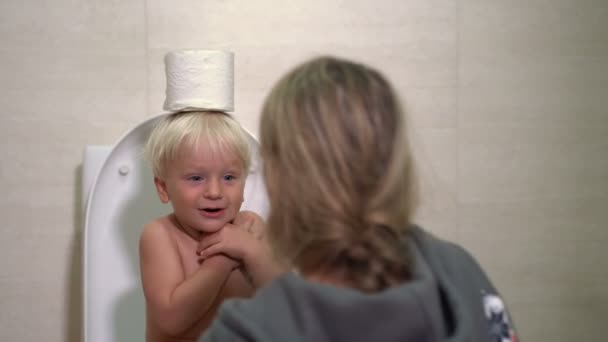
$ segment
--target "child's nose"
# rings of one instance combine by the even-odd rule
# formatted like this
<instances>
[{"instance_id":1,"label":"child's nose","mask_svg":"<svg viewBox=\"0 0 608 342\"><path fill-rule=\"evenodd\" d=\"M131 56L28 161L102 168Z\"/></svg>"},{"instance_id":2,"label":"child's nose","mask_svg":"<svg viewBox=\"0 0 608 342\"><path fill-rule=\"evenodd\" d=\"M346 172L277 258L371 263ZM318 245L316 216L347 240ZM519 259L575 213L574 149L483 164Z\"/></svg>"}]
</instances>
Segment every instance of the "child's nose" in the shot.
<instances>
[{"instance_id":1,"label":"child's nose","mask_svg":"<svg viewBox=\"0 0 608 342\"><path fill-rule=\"evenodd\" d=\"M205 190L204 195L204 196L208 198L213 199L221 198L222 194L222 183L217 180L210 180Z\"/></svg>"}]
</instances>

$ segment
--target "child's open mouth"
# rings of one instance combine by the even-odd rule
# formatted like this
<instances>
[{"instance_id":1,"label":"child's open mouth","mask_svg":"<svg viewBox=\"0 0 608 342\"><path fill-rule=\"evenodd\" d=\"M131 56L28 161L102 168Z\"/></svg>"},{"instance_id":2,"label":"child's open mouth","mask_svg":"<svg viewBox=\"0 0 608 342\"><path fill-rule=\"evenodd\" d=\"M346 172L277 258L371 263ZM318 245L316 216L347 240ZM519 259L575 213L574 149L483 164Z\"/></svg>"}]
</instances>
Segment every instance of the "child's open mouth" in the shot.
<instances>
[{"instance_id":1,"label":"child's open mouth","mask_svg":"<svg viewBox=\"0 0 608 342\"><path fill-rule=\"evenodd\" d=\"M204 209L200 210L201 214L205 217L213 218L221 216L224 210L223 208L202 208Z\"/></svg>"}]
</instances>

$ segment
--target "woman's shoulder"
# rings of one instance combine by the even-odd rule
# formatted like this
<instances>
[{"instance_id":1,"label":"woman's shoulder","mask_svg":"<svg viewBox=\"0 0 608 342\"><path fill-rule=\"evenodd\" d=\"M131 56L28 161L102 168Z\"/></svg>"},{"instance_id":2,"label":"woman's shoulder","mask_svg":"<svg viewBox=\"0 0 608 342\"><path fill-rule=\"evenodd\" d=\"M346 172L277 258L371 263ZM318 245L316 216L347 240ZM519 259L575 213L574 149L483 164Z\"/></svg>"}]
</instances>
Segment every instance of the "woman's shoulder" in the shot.
<instances>
[{"instance_id":1,"label":"woman's shoulder","mask_svg":"<svg viewBox=\"0 0 608 342\"><path fill-rule=\"evenodd\" d=\"M495 288L482 266L470 252L465 248L457 243L442 239L427 231L417 226L413 226L410 231L409 238L412 244L414 244L422 257L429 266L437 278L443 283L456 285L461 288L477 288L485 290L483 291L496 292Z\"/></svg>"},{"instance_id":2,"label":"woman's shoulder","mask_svg":"<svg viewBox=\"0 0 608 342\"><path fill-rule=\"evenodd\" d=\"M467 321L471 328L470 333L475 334L481 338L486 337L489 331L492 338L496 338L496 331L505 331L502 337L515 336L515 331L505 304L495 286L474 256L462 246L454 242L447 241L437 237L419 227L413 227L410 232L410 239L431 269L440 286L453 304L453 320L458 321ZM461 328L466 325L461 323L454 325ZM458 329L457 333L461 334L464 330ZM496 329L501 326L504 330Z\"/></svg>"},{"instance_id":3,"label":"woman's shoulder","mask_svg":"<svg viewBox=\"0 0 608 342\"><path fill-rule=\"evenodd\" d=\"M436 262L440 262L446 265L455 264L465 264L476 267L480 267L478 263L469 251L462 246L454 242L443 239L429 232L418 226L414 225L410 229L409 237L426 258Z\"/></svg>"}]
</instances>

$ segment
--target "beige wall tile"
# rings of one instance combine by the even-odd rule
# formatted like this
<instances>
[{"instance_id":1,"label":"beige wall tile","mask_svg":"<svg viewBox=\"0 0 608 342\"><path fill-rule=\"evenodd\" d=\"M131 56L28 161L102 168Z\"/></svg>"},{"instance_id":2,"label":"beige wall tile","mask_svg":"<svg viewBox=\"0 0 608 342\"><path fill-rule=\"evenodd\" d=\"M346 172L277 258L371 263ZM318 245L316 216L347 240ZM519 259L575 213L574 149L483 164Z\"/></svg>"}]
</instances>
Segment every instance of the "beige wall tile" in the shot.
<instances>
[{"instance_id":1,"label":"beige wall tile","mask_svg":"<svg viewBox=\"0 0 608 342\"><path fill-rule=\"evenodd\" d=\"M157 50L151 49L147 51L148 59L146 68L147 84L147 106L151 115L158 113L164 112L163 105L165 98L166 80L165 76L164 55L170 50Z\"/></svg>"},{"instance_id":2,"label":"beige wall tile","mask_svg":"<svg viewBox=\"0 0 608 342\"><path fill-rule=\"evenodd\" d=\"M73 203L72 194L68 190L74 186L76 168L81 161L85 145L99 143L111 144L127 129L128 125L124 123L91 126L89 134L79 135L65 133L68 132L78 132L82 127L82 123L42 123L30 121L0 120L0 125L5 128L0 136L0 161L0 182L5 190L9 190L12 196L4 197L0 200L1 204L20 204L28 207L40 204L59 203L65 206ZM35 193L37 201L31 201ZM56 192L63 188L60 195Z\"/></svg>"},{"instance_id":3,"label":"beige wall tile","mask_svg":"<svg viewBox=\"0 0 608 342\"><path fill-rule=\"evenodd\" d=\"M24 341L44 340L79 342L82 322L80 290L80 214L81 203L78 170L86 144L113 144L132 124L141 120L146 112L146 54L144 1L87 2L59 1L50 2L4 1L0 4L0 39L3 43L0 53L1 108L0 117L0 185L5 193L0 202L0 214L4 219L4 227L0 231L0 267L3 271L0 281L0 298L3 308L0 318L0 341ZM36 329L24 328L24 322L36 322Z\"/></svg>"},{"instance_id":4,"label":"beige wall tile","mask_svg":"<svg viewBox=\"0 0 608 342\"><path fill-rule=\"evenodd\" d=\"M34 120L41 122L75 121L87 124L92 123L136 122L143 118L145 111L146 71L145 64L146 58L144 50L118 50L98 51L75 49L50 49L28 49L5 50L0 53L0 62L3 66L3 71L0 76L6 96L1 98L2 118L17 120Z\"/></svg>"},{"instance_id":5,"label":"beige wall tile","mask_svg":"<svg viewBox=\"0 0 608 342\"><path fill-rule=\"evenodd\" d=\"M43 339L66 340L67 333L66 329L70 321L80 322L80 315L74 310L70 310L68 304L79 300L77 287L72 284L79 284L79 269L70 266L80 258L79 248L73 245L73 229L74 223L71 216L63 211L67 208L61 204L44 206L40 205L26 208L22 205L0 205L0 213L8 222L4 227L0 244L3 254L0 264L4 274L0 277L0 300L5 308L0 319L0 339L9 341L23 341ZM41 322L33 329L24 329L24 322L32 322L34 319ZM36 202L35 195L29 201ZM66 197L62 192L56 195ZM80 329L77 324L74 329Z\"/></svg>"},{"instance_id":6,"label":"beige wall tile","mask_svg":"<svg viewBox=\"0 0 608 342\"><path fill-rule=\"evenodd\" d=\"M395 90L401 98L408 117L409 124L420 128L437 128L441 129L452 128L456 128L458 118L457 111L458 107L457 102L457 95L458 91L456 87L415 87L401 86L399 80L394 80Z\"/></svg>"},{"instance_id":7,"label":"beige wall tile","mask_svg":"<svg viewBox=\"0 0 608 342\"><path fill-rule=\"evenodd\" d=\"M19 0L5 0L0 3L0 39L4 47L17 48L30 48L34 47L44 49L52 48L83 49L124 49L145 48L145 20L144 1L138 0L114 1L75 1L65 0L43 1Z\"/></svg>"},{"instance_id":8,"label":"beige wall tile","mask_svg":"<svg viewBox=\"0 0 608 342\"><path fill-rule=\"evenodd\" d=\"M458 236L457 187L457 133L455 129L422 129L412 128L412 146L416 161L417 180L420 186L420 206L417 211L416 222L426 229L446 239L457 240Z\"/></svg>"},{"instance_id":9,"label":"beige wall tile","mask_svg":"<svg viewBox=\"0 0 608 342\"><path fill-rule=\"evenodd\" d=\"M598 125L606 125L608 102L608 86L587 86L573 83L549 82L543 85L529 85L511 86L491 85L467 86L459 87L459 103L460 123L465 124L513 124L543 126L549 124L563 127L576 126L581 124Z\"/></svg>"},{"instance_id":10,"label":"beige wall tile","mask_svg":"<svg viewBox=\"0 0 608 342\"><path fill-rule=\"evenodd\" d=\"M327 2L318 0L305 2L243 1L219 2L182 1L176 4L159 0L152 0L147 2L147 9L149 25L149 47L154 48L217 46L240 46L244 45L264 47L316 45L321 42L363 46L371 46L415 41L423 43L430 37L435 38L437 34L444 36L454 24L455 14L455 2L451 0L430 2L425 1L389 2L351 1L347 4L342 2Z\"/></svg>"},{"instance_id":11,"label":"beige wall tile","mask_svg":"<svg viewBox=\"0 0 608 342\"><path fill-rule=\"evenodd\" d=\"M492 54L484 57L467 58L466 56L461 56L460 73L460 85L470 87L476 87L499 86L508 89L518 87L537 89L545 87L563 87L583 91L588 88L605 88L608 81L608 72L605 67L605 57L557 57L540 59L523 57L511 57L503 55ZM542 92L537 96L543 96Z\"/></svg>"},{"instance_id":12,"label":"beige wall tile","mask_svg":"<svg viewBox=\"0 0 608 342\"><path fill-rule=\"evenodd\" d=\"M560 0L508 1L461 0L459 8L460 18L459 24L461 55L466 58L501 56L537 58L541 61L561 56L580 57L606 57L608 53L606 30L606 18L608 14L608 3L602 0Z\"/></svg>"},{"instance_id":13,"label":"beige wall tile","mask_svg":"<svg viewBox=\"0 0 608 342\"><path fill-rule=\"evenodd\" d=\"M0 315L0 338L6 341L33 341L43 338L59 341L63 340L62 321L61 317L64 317L61 307L62 298L57 294L63 292L56 285L54 280L44 281L39 281L32 279L31 273L18 280L10 280L0 279L0 286L3 290L0 296L4 307L11 310L4 309ZM24 322L31 322L33 318L39 318L39 324L34 328L24 328ZM32 315L32 308L36 304L36 315Z\"/></svg>"},{"instance_id":14,"label":"beige wall tile","mask_svg":"<svg viewBox=\"0 0 608 342\"><path fill-rule=\"evenodd\" d=\"M460 121L465 123L502 122L540 123L557 122L565 124L580 121L606 124L606 93L608 89L608 71L605 65L608 54L608 37L605 33L607 29L608 4L604 1L570 1L494 2L469 0L461 2L459 28L460 87L459 91Z\"/></svg>"},{"instance_id":15,"label":"beige wall tile","mask_svg":"<svg viewBox=\"0 0 608 342\"><path fill-rule=\"evenodd\" d=\"M464 202L477 202L481 201L494 202L533 199L571 199L585 197L601 197L608 193L608 161L605 157L608 144L608 125L587 125L567 126L548 123L544 125L470 125L460 128L459 159L459 171L460 179L459 199Z\"/></svg>"}]
</instances>

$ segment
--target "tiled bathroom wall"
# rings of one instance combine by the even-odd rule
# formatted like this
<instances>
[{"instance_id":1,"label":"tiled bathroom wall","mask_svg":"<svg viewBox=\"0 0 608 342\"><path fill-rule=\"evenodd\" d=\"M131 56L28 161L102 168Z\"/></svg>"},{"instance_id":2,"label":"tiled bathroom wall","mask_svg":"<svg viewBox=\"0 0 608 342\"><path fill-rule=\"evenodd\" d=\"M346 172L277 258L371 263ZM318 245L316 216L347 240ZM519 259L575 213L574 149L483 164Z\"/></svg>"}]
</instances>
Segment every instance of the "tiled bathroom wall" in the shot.
<instances>
[{"instance_id":1,"label":"tiled bathroom wall","mask_svg":"<svg viewBox=\"0 0 608 342\"><path fill-rule=\"evenodd\" d=\"M107 1L95 0L5 0L0 2L0 151L0 213L3 223L0 233L0 341L80 341L81 326L81 228L80 165L85 144L111 144L145 118L162 111L164 96L163 54L170 50L186 48L223 48L236 52L235 116L252 132L257 133L260 104L277 77L302 60L318 54L334 54L370 63L386 73L401 94L409 112L424 197L417 220L430 231L464 245L476 256L505 296L523 341L604 341L604 326L608 311L608 228L608 2L601 0L459 0L351 1L137 0Z\"/></svg>"}]
</instances>

